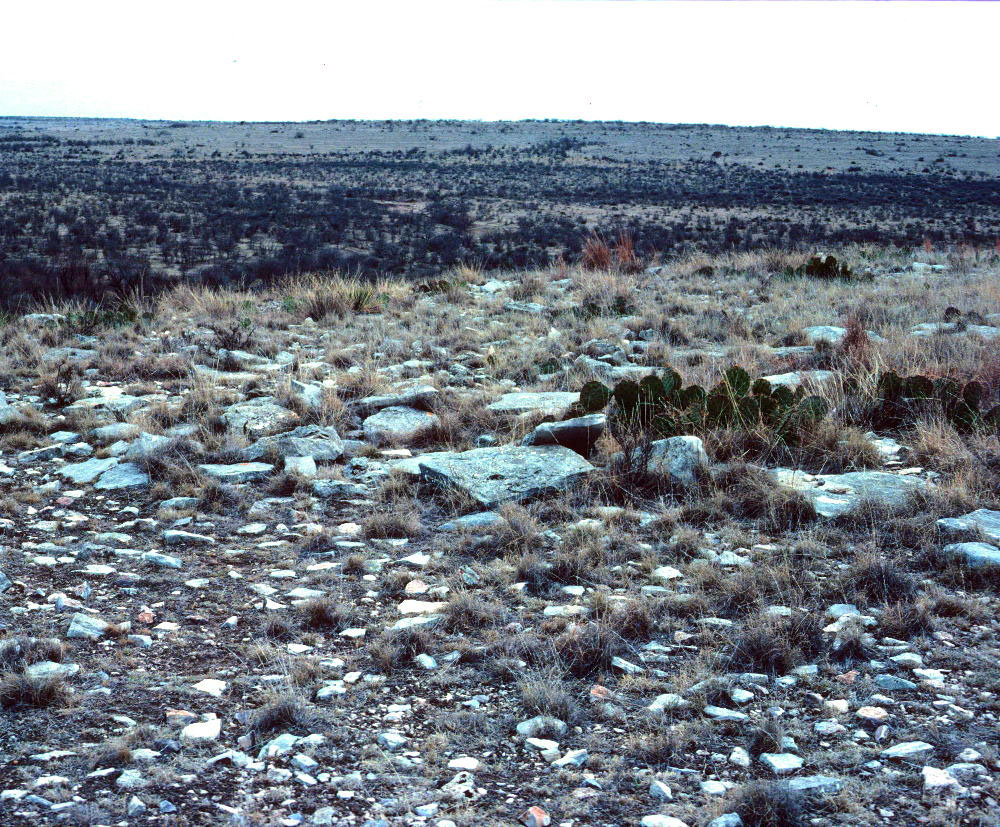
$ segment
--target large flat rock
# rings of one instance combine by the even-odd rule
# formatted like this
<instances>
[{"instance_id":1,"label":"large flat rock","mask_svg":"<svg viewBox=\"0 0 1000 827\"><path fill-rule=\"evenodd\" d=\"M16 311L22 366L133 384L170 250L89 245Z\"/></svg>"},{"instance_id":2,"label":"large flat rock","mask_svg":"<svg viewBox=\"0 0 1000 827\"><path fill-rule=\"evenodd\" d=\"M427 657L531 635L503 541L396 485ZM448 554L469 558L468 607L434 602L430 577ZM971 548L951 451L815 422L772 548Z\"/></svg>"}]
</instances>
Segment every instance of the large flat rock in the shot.
<instances>
[{"instance_id":1,"label":"large flat rock","mask_svg":"<svg viewBox=\"0 0 1000 827\"><path fill-rule=\"evenodd\" d=\"M230 432L237 435L243 435L251 439L267 436L283 432L297 425L299 421L298 415L278 404L273 397L261 397L232 404L223 411L222 418Z\"/></svg>"},{"instance_id":2,"label":"large flat rock","mask_svg":"<svg viewBox=\"0 0 1000 827\"><path fill-rule=\"evenodd\" d=\"M966 534L975 534L980 533L993 543L1000 544L1000 511L987 509L979 509L959 517L951 518L942 518L937 521L937 527L942 534L955 537Z\"/></svg>"},{"instance_id":3,"label":"large flat rock","mask_svg":"<svg viewBox=\"0 0 1000 827\"><path fill-rule=\"evenodd\" d=\"M810 474L796 469L778 468L770 471L778 483L801 492L811 501L817 513L823 517L834 517L849 511L864 499L892 506L902 505L912 493L926 489L929 484L926 480L913 476L907 476L881 471L863 471L838 474Z\"/></svg>"},{"instance_id":4,"label":"large flat rock","mask_svg":"<svg viewBox=\"0 0 1000 827\"><path fill-rule=\"evenodd\" d=\"M835 375L832 371L824 370L804 370L802 371L794 371L782 374L776 374L762 377L772 386L783 386L793 391L803 384L807 388L814 388L834 379Z\"/></svg>"},{"instance_id":5,"label":"large flat rock","mask_svg":"<svg viewBox=\"0 0 1000 827\"><path fill-rule=\"evenodd\" d=\"M569 408L579 400L579 392L556 392L516 392L503 394L498 400L487 406L488 410L498 413L513 415L518 415L533 412L537 412L558 417L564 415Z\"/></svg>"},{"instance_id":6,"label":"large flat rock","mask_svg":"<svg viewBox=\"0 0 1000 827\"><path fill-rule=\"evenodd\" d=\"M572 450L559 446L506 446L498 448L482 448L459 452L440 452L418 458L420 474L427 480L463 491L487 509L492 509L506 502L521 502L546 494L567 489L580 482L594 470L593 466Z\"/></svg>"},{"instance_id":7,"label":"large flat rock","mask_svg":"<svg viewBox=\"0 0 1000 827\"><path fill-rule=\"evenodd\" d=\"M260 460L265 458L310 457L316 461L334 461L342 455L344 450L344 443L333 426L322 427L315 425L306 425L287 432L259 439L243 451L243 458L247 460Z\"/></svg>"},{"instance_id":8,"label":"large flat rock","mask_svg":"<svg viewBox=\"0 0 1000 827\"><path fill-rule=\"evenodd\" d=\"M405 406L389 406L366 418L362 424L367 439L374 444L410 444L433 433L440 421L436 414Z\"/></svg>"}]
</instances>

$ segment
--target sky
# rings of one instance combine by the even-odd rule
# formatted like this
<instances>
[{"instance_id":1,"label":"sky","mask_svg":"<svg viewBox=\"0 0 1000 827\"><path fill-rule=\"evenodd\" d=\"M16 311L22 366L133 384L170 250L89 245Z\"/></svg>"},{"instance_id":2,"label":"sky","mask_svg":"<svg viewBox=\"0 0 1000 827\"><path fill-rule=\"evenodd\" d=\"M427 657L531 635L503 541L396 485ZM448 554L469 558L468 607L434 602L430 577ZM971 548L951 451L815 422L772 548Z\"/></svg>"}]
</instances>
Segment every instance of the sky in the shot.
<instances>
[{"instance_id":1,"label":"sky","mask_svg":"<svg viewBox=\"0 0 1000 827\"><path fill-rule=\"evenodd\" d=\"M1000 31L1000 2L682 2L678 0L282 0L127 0L39 0L5 5L0 60L0 115L90 116L204 120L306 120L340 118L576 119L760 125L1000 136L996 34Z\"/></svg>"}]
</instances>

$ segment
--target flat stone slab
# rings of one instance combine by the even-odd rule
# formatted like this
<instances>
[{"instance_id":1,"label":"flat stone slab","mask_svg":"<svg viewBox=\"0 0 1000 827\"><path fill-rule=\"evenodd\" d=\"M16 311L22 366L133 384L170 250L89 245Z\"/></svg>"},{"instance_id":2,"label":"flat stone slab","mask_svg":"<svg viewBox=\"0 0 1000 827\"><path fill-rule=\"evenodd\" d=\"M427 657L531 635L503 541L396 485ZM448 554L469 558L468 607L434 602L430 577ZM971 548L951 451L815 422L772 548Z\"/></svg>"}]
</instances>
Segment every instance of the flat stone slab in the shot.
<instances>
[{"instance_id":1,"label":"flat stone slab","mask_svg":"<svg viewBox=\"0 0 1000 827\"><path fill-rule=\"evenodd\" d=\"M222 412L222 419L231 433L254 439L280 433L298 424L299 418L297 414L278 404L273 397L260 397L231 405Z\"/></svg>"},{"instance_id":2,"label":"flat stone slab","mask_svg":"<svg viewBox=\"0 0 1000 827\"><path fill-rule=\"evenodd\" d=\"M113 468L120 461L116 458L111 457L102 459L96 458L90 459L80 463L70 464L58 469L56 473L78 484L91 483L103 474Z\"/></svg>"},{"instance_id":3,"label":"flat stone slab","mask_svg":"<svg viewBox=\"0 0 1000 827\"><path fill-rule=\"evenodd\" d=\"M487 509L493 509L506 502L521 502L546 494L565 490L579 483L595 468L577 453L561 446L507 446L498 448L482 448L459 452L439 452L417 458L421 476L429 481L463 491Z\"/></svg>"},{"instance_id":4,"label":"flat stone slab","mask_svg":"<svg viewBox=\"0 0 1000 827\"><path fill-rule=\"evenodd\" d=\"M947 545L943 549L943 553L957 558L970 568L1000 568L1000 548L986 543L978 542L965 542Z\"/></svg>"},{"instance_id":5,"label":"flat stone slab","mask_svg":"<svg viewBox=\"0 0 1000 827\"><path fill-rule=\"evenodd\" d=\"M232 464L202 464L198 466L205 474L225 482L238 483L253 481L264 478L272 472L274 466L261 462L245 462Z\"/></svg>"},{"instance_id":6,"label":"flat stone slab","mask_svg":"<svg viewBox=\"0 0 1000 827\"><path fill-rule=\"evenodd\" d=\"M344 443L333 426L322 427L315 425L305 425L287 432L261 438L245 449L242 454L244 459L250 461L273 457L311 457L316 461L334 461L342 455L344 450Z\"/></svg>"},{"instance_id":7,"label":"flat stone slab","mask_svg":"<svg viewBox=\"0 0 1000 827\"><path fill-rule=\"evenodd\" d=\"M522 440L522 446L559 445L572 449L583 456L589 456L596 442L604 432L606 425L606 414L595 413L557 422L548 422L540 424Z\"/></svg>"},{"instance_id":8,"label":"flat stone slab","mask_svg":"<svg viewBox=\"0 0 1000 827\"><path fill-rule=\"evenodd\" d=\"M150 482L150 477L142 468L132 462L126 462L118 465L103 473L94 485L95 489L106 490L116 490L146 487Z\"/></svg>"},{"instance_id":9,"label":"flat stone slab","mask_svg":"<svg viewBox=\"0 0 1000 827\"><path fill-rule=\"evenodd\" d=\"M844 327L829 325L817 325L803 328L803 333L810 344L814 346L817 342L824 341L834 344L838 344L847 336L847 329ZM885 340L880 336L870 331L865 332L870 341L875 342L884 342Z\"/></svg>"},{"instance_id":10,"label":"flat stone slab","mask_svg":"<svg viewBox=\"0 0 1000 827\"><path fill-rule=\"evenodd\" d=\"M424 409L429 405L440 392L434 387L429 385L418 385L393 393L369 396L357 401L354 405L360 412L370 414L387 407L396 406L403 406Z\"/></svg>"},{"instance_id":11,"label":"flat stone slab","mask_svg":"<svg viewBox=\"0 0 1000 827\"><path fill-rule=\"evenodd\" d=\"M891 506L902 505L911 494L927 489L930 483L918 477L894 474L882 471L864 471L825 475L819 474L815 475L794 469L779 468L771 470L771 474L779 484L799 491L810 499L817 513L823 517L835 517L851 510L862 500L872 500Z\"/></svg>"},{"instance_id":12,"label":"flat stone slab","mask_svg":"<svg viewBox=\"0 0 1000 827\"><path fill-rule=\"evenodd\" d=\"M993 542L1000 544L1000 511L987 509L980 509L955 518L942 518L937 521L937 526L942 535L953 536L980 533Z\"/></svg>"},{"instance_id":13,"label":"flat stone slab","mask_svg":"<svg viewBox=\"0 0 1000 827\"><path fill-rule=\"evenodd\" d=\"M834 372L826 370L804 370L766 376L762 378L773 386L783 386L795 391L799 386L813 387L821 385L835 378Z\"/></svg>"},{"instance_id":14,"label":"flat stone slab","mask_svg":"<svg viewBox=\"0 0 1000 827\"><path fill-rule=\"evenodd\" d=\"M485 511L465 515L439 525L437 530L452 532L487 530L498 527L506 522L498 512L492 511Z\"/></svg>"},{"instance_id":15,"label":"flat stone slab","mask_svg":"<svg viewBox=\"0 0 1000 827\"><path fill-rule=\"evenodd\" d=\"M366 418L362 424L366 439L375 444L402 444L411 443L431 434L439 424L439 418L433 413L405 406L389 406Z\"/></svg>"},{"instance_id":16,"label":"flat stone slab","mask_svg":"<svg viewBox=\"0 0 1000 827\"><path fill-rule=\"evenodd\" d=\"M510 415L518 415L533 412L538 412L555 416L562 416L574 404L579 400L579 392L517 392L503 394L499 399L487 406L488 411Z\"/></svg>"}]
</instances>

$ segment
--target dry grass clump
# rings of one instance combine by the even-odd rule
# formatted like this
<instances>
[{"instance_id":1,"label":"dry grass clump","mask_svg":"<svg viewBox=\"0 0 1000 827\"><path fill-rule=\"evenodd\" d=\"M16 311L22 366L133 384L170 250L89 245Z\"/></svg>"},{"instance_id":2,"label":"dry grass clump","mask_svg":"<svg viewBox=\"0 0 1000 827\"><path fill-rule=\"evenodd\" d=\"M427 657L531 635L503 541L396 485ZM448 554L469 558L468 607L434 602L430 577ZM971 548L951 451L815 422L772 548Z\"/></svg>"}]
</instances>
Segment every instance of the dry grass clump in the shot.
<instances>
[{"instance_id":1,"label":"dry grass clump","mask_svg":"<svg viewBox=\"0 0 1000 827\"><path fill-rule=\"evenodd\" d=\"M897 561L880 555L876 552L862 552L855 563L839 580L839 591L850 602L880 605L912 600L916 592L916 585L912 577L905 573Z\"/></svg>"},{"instance_id":2,"label":"dry grass clump","mask_svg":"<svg viewBox=\"0 0 1000 827\"><path fill-rule=\"evenodd\" d=\"M816 519L816 513L810 501L800 493L777 483L764 469L740 463L734 463L715 469L683 506L681 516L685 522L700 526L724 523L734 518L754 521L760 529L774 533L794 530L805 526Z\"/></svg>"},{"instance_id":3,"label":"dry grass clump","mask_svg":"<svg viewBox=\"0 0 1000 827\"><path fill-rule=\"evenodd\" d=\"M409 666L417 655L430 652L433 644L431 633L425 629L415 627L400 629L389 629L385 631L369 645L368 652L376 666L385 674L390 674L397 669Z\"/></svg>"},{"instance_id":4,"label":"dry grass clump","mask_svg":"<svg viewBox=\"0 0 1000 827\"><path fill-rule=\"evenodd\" d=\"M811 614L801 614L786 618L763 615L747 618L733 638L723 659L726 671L742 671L761 672L773 675L784 675L797 666L808 662L823 650L822 623L818 616Z\"/></svg>"},{"instance_id":5,"label":"dry grass clump","mask_svg":"<svg viewBox=\"0 0 1000 827\"><path fill-rule=\"evenodd\" d=\"M412 501L398 501L390 508L380 508L372 511L362 522L362 531L365 537L371 539L401 539L419 536L424 530L416 502Z\"/></svg>"},{"instance_id":6,"label":"dry grass clump","mask_svg":"<svg viewBox=\"0 0 1000 827\"><path fill-rule=\"evenodd\" d=\"M556 674L544 674L526 679L520 684L521 702L526 714L533 716L538 715L551 716L567 723L575 723L583 718L583 708L566 689L562 680Z\"/></svg>"},{"instance_id":7,"label":"dry grass clump","mask_svg":"<svg viewBox=\"0 0 1000 827\"><path fill-rule=\"evenodd\" d=\"M283 307L300 319L310 318L317 323L332 317L340 319L359 314L379 313L390 298L401 297L411 289L403 282L384 280L365 281L336 274L307 274L290 281L280 289Z\"/></svg>"},{"instance_id":8,"label":"dry grass clump","mask_svg":"<svg viewBox=\"0 0 1000 827\"><path fill-rule=\"evenodd\" d=\"M307 734L315 730L322 721L322 716L318 710L310 705L300 696L293 694L281 694L273 697L264 705L256 710L250 719L249 728L258 737L277 731L290 732L297 734Z\"/></svg>"},{"instance_id":9,"label":"dry grass clump","mask_svg":"<svg viewBox=\"0 0 1000 827\"><path fill-rule=\"evenodd\" d=\"M772 782L756 781L740 789L727 804L727 809L737 813L745 827L803 827L807 823L805 806L802 794L794 791L785 782Z\"/></svg>"},{"instance_id":10,"label":"dry grass clump","mask_svg":"<svg viewBox=\"0 0 1000 827\"><path fill-rule=\"evenodd\" d=\"M709 728L701 721L687 721L667 727L659 728L646 734L631 736L626 745L627 754L633 760L655 770L678 765L687 756L699 749L703 749L712 736Z\"/></svg>"},{"instance_id":11,"label":"dry grass clump","mask_svg":"<svg viewBox=\"0 0 1000 827\"><path fill-rule=\"evenodd\" d=\"M475 591L465 590L452 595L444 608L445 626L449 631L472 632L500 625L506 622L507 610L500 602L486 598Z\"/></svg>"},{"instance_id":12,"label":"dry grass clump","mask_svg":"<svg viewBox=\"0 0 1000 827\"><path fill-rule=\"evenodd\" d=\"M56 662L62 662L65 656L65 647L58 639L50 638L16 637L0 642L0 671L11 671L20 672L32 664L45 661Z\"/></svg>"},{"instance_id":13,"label":"dry grass clump","mask_svg":"<svg viewBox=\"0 0 1000 827\"><path fill-rule=\"evenodd\" d=\"M555 650L565 671L575 677L583 678L608 671L613 657L623 654L625 650L625 644L621 636L607 624L598 622L573 623L554 639Z\"/></svg>"},{"instance_id":14,"label":"dry grass clump","mask_svg":"<svg viewBox=\"0 0 1000 827\"><path fill-rule=\"evenodd\" d=\"M344 602L339 602L329 598L318 598L308 600L296 608L304 628L315 631L334 632L340 631L351 626L356 618L356 612L351 604Z\"/></svg>"},{"instance_id":15,"label":"dry grass clump","mask_svg":"<svg viewBox=\"0 0 1000 827\"><path fill-rule=\"evenodd\" d=\"M68 702L69 692L64 680L60 676L30 677L24 674L8 673L0 681L0 708L13 711L30 708L40 709L64 705Z\"/></svg>"}]
</instances>

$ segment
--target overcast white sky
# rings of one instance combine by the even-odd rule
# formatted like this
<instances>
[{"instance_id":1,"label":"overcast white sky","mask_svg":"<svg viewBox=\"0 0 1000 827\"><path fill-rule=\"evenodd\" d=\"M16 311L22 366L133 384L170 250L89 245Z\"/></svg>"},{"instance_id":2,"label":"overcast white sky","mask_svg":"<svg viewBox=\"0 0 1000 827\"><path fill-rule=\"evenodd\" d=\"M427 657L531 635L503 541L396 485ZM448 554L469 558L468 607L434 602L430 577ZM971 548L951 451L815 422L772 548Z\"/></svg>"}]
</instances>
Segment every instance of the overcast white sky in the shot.
<instances>
[{"instance_id":1,"label":"overcast white sky","mask_svg":"<svg viewBox=\"0 0 1000 827\"><path fill-rule=\"evenodd\" d=\"M649 0L371 0L307 2L300 0L170 0L36 0L3 4L0 50L0 115L62 115L234 120L299 120L337 118L585 118L999 135L997 34L1000 30L1000 2L676 2Z\"/></svg>"}]
</instances>

